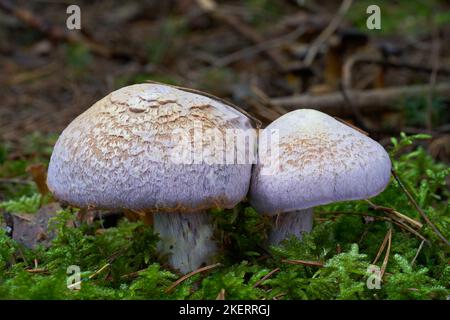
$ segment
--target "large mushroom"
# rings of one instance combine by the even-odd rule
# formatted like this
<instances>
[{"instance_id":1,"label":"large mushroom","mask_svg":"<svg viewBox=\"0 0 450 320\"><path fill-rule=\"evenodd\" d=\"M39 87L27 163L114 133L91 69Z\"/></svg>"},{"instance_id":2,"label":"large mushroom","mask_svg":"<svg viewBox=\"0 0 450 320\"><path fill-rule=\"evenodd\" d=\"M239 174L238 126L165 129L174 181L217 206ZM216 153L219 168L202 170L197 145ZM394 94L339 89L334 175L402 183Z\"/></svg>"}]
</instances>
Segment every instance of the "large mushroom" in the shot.
<instances>
[{"instance_id":1,"label":"large mushroom","mask_svg":"<svg viewBox=\"0 0 450 320\"><path fill-rule=\"evenodd\" d=\"M171 266L185 273L211 262L218 248L213 239L213 227L206 211L211 208L232 208L248 193L252 163L231 163L224 160L240 158L251 149L235 148L234 144L224 144L224 133L235 130L252 130L251 122L247 116L219 100L170 86L158 84L139 84L122 88L109 94L79 116L63 131L54 148L48 170L48 186L56 198L80 208L125 209L154 214L154 229L160 236L159 249L162 254L167 254Z\"/></svg>"},{"instance_id":2,"label":"large mushroom","mask_svg":"<svg viewBox=\"0 0 450 320\"><path fill-rule=\"evenodd\" d=\"M375 141L358 131L319 111L307 109L300 109L286 114L271 123L263 132L276 137L266 146L259 150L259 162L253 170L250 192L250 203L261 213L274 217L274 225L269 238L269 243L276 244L291 235L301 238L303 232L312 231L313 207L339 201L371 198L383 191L390 179L391 161L383 147Z\"/></svg>"}]
</instances>

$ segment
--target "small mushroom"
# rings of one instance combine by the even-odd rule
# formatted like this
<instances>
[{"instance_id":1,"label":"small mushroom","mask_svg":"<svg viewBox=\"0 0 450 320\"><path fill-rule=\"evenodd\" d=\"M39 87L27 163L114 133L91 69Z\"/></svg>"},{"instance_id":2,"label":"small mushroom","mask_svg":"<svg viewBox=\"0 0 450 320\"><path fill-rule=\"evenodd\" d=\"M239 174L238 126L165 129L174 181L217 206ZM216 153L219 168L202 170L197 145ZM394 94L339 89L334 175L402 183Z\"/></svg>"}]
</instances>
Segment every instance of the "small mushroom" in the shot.
<instances>
[{"instance_id":1,"label":"small mushroom","mask_svg":"<svg viewBox=\"0 0 450 320\"><path fill-rule=\"evenodd\" d=\"M272 141L270 145L264 149L260 148L259 161L253 171L249 195L251 203L260 213L275 217L274 226L269 237L269 243L276 244L291 235L301 238L302 233L311 231L312 225L313 207L340 201L370 198L382 192L390 180L391 160L381 145L360 132L319 111L307 109L300 109L286 114L271 123L265 130L277 132L278 141ZM272 156L274 152L279 154L276 159Z\"/></svg>"},{"instance_id":2,"label":"small mushroom","mask_svg":"<svg viewBox=\"0 0 450 320\"><path fill-rule=\"evenodd\" d=\"M237 129L253 129L249 118L234 108L218 100L170 86L158 84L139 84L122 88L109 94L79 116L63 131L56 144L50 160L47 183L56 198L81 208L122 209L154 214L154 229L160 236L159 250L163 254L168 254L170 265L184 273L191 271L212 260L217 251L217 245L213 239L213 227L206 211L211 208L232 208L248 193L252 163L235 164L206 161L226 155L234 146L219 144L221 136L214 142L205 130L209 129L218 134ZM201 147L201 158L193 158L192 145Z\"/></svg>"}]
</instances>

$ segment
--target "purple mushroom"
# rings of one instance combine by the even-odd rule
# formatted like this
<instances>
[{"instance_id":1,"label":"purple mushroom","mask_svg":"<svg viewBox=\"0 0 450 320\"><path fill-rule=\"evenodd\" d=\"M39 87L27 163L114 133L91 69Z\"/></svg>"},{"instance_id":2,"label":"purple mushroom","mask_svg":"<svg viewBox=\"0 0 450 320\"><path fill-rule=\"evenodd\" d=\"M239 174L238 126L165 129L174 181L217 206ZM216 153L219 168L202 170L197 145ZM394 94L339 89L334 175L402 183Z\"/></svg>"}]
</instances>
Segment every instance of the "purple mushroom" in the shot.
<instances>
[{"instance_id":1,"label":"purple mushroom","mask_svg":"<svg viewBox=\"0 0 450 320\"><path fill-rule=\"evenodd\" d=\"M340 201L371 198L383 191L390 179L391 161L383 147L375 141L358 131L319 111L307 109L302 109L287 113L270 124L265 130L276 132L278 136L278 141L274 141L267 148L259 150L260 161L253 170L250 192L250 202L260 213L275 217L273 228L269 237L269 243L276 244L291 235L301 238L302 233L312 231L313 207ZM273 153L278 155L274 162Z\"/></svg>"},{"instance_id":2,"label":"purple mushroom","mask_svg":"<svg viewBox=\"0 0 450 320\"><path fill-rule=\"evenodd\" d=\"M235 146L223 143L223 133L237 129L252 130L251 122L245 115L221 101L170 86L158 84L139 84L122 88L109 94L79 116L63 131L55 146L48 169L48 186L56 198L81 208L91 207L107 209L125 209L154 214L154 231L160 234L159 251L167 256L172 267L186 273L212 261L219 248L213 238L213 226L206 210L213 208L232 208L247 195L251 176L251 163L238 164L225 162L230 152L236 152ZM200 156L192 150L192 146L202 147Z\"/></svg>"}]
</instances>

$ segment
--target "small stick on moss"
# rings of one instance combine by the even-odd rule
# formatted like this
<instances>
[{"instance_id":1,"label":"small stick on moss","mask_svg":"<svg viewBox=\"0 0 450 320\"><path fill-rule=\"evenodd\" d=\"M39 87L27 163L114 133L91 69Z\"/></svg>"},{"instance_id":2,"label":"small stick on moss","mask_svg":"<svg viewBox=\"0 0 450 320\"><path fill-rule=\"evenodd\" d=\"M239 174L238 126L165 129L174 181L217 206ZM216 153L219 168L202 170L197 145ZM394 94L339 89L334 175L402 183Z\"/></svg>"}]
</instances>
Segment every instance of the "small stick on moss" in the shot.
<instances>
[{"instance_id":1,"label":"small stick on moss","mask_svg":"<svg viewBox=\"0 0 450 320\"><path fill-rule=\"evenodd\" d=\"M106 264L97 271L93 273L93 274L88 277L88 279L92 279L100 273L105 269L110 266L110 263L108 263Z\"/></svg>"},{"instance_id":2,"label":"small stick on moss","mask_svg":"<svg viewBox=\"0 0 450 320\"><path fill-rule=\"evenodd\" d=\"M399 219L404 220L409 223L415 227L419 229L423 227L423 224L399 212L392 208L382 206L374 204L370 200L366 199L365 201L375 210L379 211L383 211L391 215L395 216L395 218Z\"/></svg>"},{"instance_id":3,"label":"small stick on moss","mask_svg":"<svg viewBox=\"0 0 450 320\"><path fill-rule=\"evenodd\" d=\"M146 270L147 269L144 269L137 271L127 274L121 275L121 277L122 279L127 278L132 278L136 277L142 272Z\"/></svg>"},{"instance_id":4,"label":"small stick on moss","mask_svg":"<svg viewBox=\"0 0 450 320\"><path fill-rule=\"evenodd\" d=\"M197 5L208 14L213 18L223 23L231 28L237 32L245 38L251 42L257 44L264 42L264 39L255 31L251 27L247 25L237 17L228 13L224 12L215 1L211 0L197 0ZM261 52L264 53L279 70L283 70L284 62L283 58L281 54L277 48L270 48Z\"/></svg>"},{"instance_id":5,"label":"small stick on moss","mask_svg":"<svg viewBox=\"0 0 450 320\"><path fill-rule=\"evenodd\" d=\"M369 229L370 226L366 226L366 227L361 236L358 242L358 244L359 246L368 233ZM341 252L337 252L338 254Z\"/></svg>"},{"instance_id":6,"label":"small stick on moss","mask_svg":"<svg viewBox=\"0 0 450 320\"><path fill-rule=\"evenodd\" d=\"M418 256L422 249L425 242L426 241L422 241L414 257L411 262L411 266L413 266Z\"/></svg>"},{"instance_id":7,"label":"small stick on moss","mask_svg":"<svg viewBox=\"0 0 450 320\"><path fill-rule=\"evenodd\" d=\"M68 32L66 30L55 25L51 25L49 22L44 20L35 13L25 8L17 7L12 1L4 0L0 0L0 11L13 16L23 24L39 32L51 40L75 44L81 44L89 48L90 51L99 56L107 58L116 58L134 60L141 62L146 63L147 59L141 55L131 51L118 48L109 48L93 39L85 32L80 33Z\"/></svg>"},{"instance_id":8,"label":"small stick on moss","mask_svg":"<svg viewBox=\"0 0 450 320\"><path fill-rule=\"evenodd\" d=\"M110 263L107 263L102 267L87 278L87 280L91 280L92 279L108 267L110 266ZM83 279L70 285L66 288L70 289L74 288L81 284L83 281Z\"/></svg>"},{"instance_id":9,"label":"small stick on moss","mask_svg":"<svg viewBox=\"0 0 450 320\"><path fill-rule=\"evenodd\" d=\"M280 271L280 268L275 268L262 278L253 285L253 288L255 288L262 284L262 283L270 277L275 273Z\"/></svg>"},{"instance_id":10,"label":"small stick on moss","mask_svg":"<svg viewBox=\"0 0 450 320\"><path fill-rule=\"evenodd\" d=\"M184 281L193 276L199 273L204 272L217 267L221 265L220 263L216 263L216 264L211 265L200 268L189 273L183 276L173 283L170 287L165 290L165 293L169 293L171 291L177 286Z\"/></svg>"},{"instance_id":11,"label":"small stick on moss","mask_svg":"<svg viewBox=\"0 0 450 320\"><path fill-rule=\"evenodd\" d=\"M314 214L319 215L324 215L328 214L339 215L359 215L361 216L374 218L375 220L379 220L388 221L409 232L426 242L430 241L414 229L399 219L394 219L394 216L390 217L373 215L365 213L359 212L317 212Z\"/></svg>"},{"instance_id":12,"label":"small stick on moss","mask_svg":"<svg viewBox=\"0 0 450 320\"><path fill-rule=\"evenodd\" d=\"M389 234L391 230L390 228L389 230L386 234L380 247L375 258L372 263L372 264L376 264L381 255L385 248L388 241Z\"/></svg>"},{"instance_id":13,"label":"small stick on moss","mask_svg":"<svg viewBox=\"0 0 450 320\"><path fill-rule=\"evenodd\" d=\"M415 230L409 226L402 222L397 220L394 220L386 218L386 220L387 220L406 230L410 232L422 240L428 243L429 241L428 239L423 236Z\"/></svg>"},{"instance_id":14,"label":"small stick on moss","mask_svg":"<svg viewBox=\"0 0 450 320\"><path fill-rule=\"evenodd\" d=\"M281 293L277 295L272 298L273 300L277 300L282 297L288 294L286 293Z\"/></svg>"},{"instance_id":15,"label":"small stick on moss","mask_svg":"<svg viewBox=\"0 0 450 320\"><path fill-rule=\"evenodd\" d=\"M38 268L38 260L36 259L34 259L34 268L32 269L27 269L24 271L31 273L48 273L48 270L44 268Z\"/></svg>"},{"instance_id":16,"label":"small stick on moss","mask_svg":"<svg viewBox=\"0 0 450 320\"><path fill-rule=\"evenodd\" d=\"M225 300L225 289L222 288L216 298L216 300Z\"/></svg>"},{"instance_id":17,"label":"small stick on moss","mask_svg":"<svg viewBox=\"0 0 450 320\"><path fill-rule=\"evenodd\" d=\"M411 85L405 86L391 87L382 89L373 89L363 90L355 89L346 91L348 98L352 100L353 105L359 109L365 109L371 107L376 107L382 109L391 108L399 98L406 96L416 97L421 96L430 89L429 85ZM331 111L335 112L339 111L348 110L347 101L343 96L341 92L333 92L321 95L305 94L298 94L290 96L271 98L269 102L273 105L283 106L288 111L314 106L314 110ZM450 95L450 84L445 82L436 84L434 93L440 95L447 99Z\"/></svg>"},{"instance_id":18,"label":"small stick on moss","mask_svg":"<svg viewBox=\"0 0 450 320\"><path fill-rule=\"evenodd\" d=\"M410 201L416 209L426 222L433 230L442 241L448 246L450 246L450 242L446 239L440 231L428 217L422 209L417 203L414 198L404 185L397 174L393 168L391 172L393 176L398 183L400 187L404 192Z\"/></svg>"},{"instance_id":19,"label":"small stick on moss","mask_svg":"<svg viewBox=\"0 0 450 320\"><path fill-rule=\"evenodd\" d=\"M38 269L34 268L36 269L29 269L25 270L26 272L31 273L48 273L48 270L43 268L36 268Z\"/></svg>"},{"instance_id":20,"label":"small stick on moss","mask_svg":"<svg viewBox=\"0 0 450 320\"><path fill-rule=\"evenodd\" d=\"M314 261L296 260L292 260L285 259L281 260L281 262L289 264L300 265L309 266L314 267L312 266L319 267L323 267L324 265L324 263L319 261Z\"/></svg>"},{"instance_id":21,"label":"small stick on moss","mask_svg":"<svg viewBox=\"0 0 450 320\"><path fill-rule=\"evenodd\" d=\"M329 24L319 35L308 48L308 51L304 60L304 64L307 66L310 66L314 60L317 54L321 48L329 39L335 32L343 21L344 17L351 6L353 1L351 0L343 0L338 10L335 15L332 19Z\"/></svg>"},{"instance_id":22,"label":"small stick on moss","mask_svg":"<svg viewBox=\"0 0 450 320\"><path fill-rule=\"evenodd\" d=\"M387 248L386 252L381 269L380 278L383 278L383 276L385 272L389 258L391 246L392 238L392 229L389 229L388 233L387 234L388 238L387 239Z\"/></svg>"}]
</instances>

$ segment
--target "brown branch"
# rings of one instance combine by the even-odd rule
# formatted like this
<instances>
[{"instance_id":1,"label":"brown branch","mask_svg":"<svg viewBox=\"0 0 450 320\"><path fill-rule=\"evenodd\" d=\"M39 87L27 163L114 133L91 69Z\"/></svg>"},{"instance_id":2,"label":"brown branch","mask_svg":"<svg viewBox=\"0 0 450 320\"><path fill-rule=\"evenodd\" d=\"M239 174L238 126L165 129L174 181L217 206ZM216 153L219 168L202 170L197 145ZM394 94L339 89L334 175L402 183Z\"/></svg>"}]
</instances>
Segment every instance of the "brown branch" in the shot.
<instances>
[{"instance_id":1,"label":"brown branch","mask_svg":"<svg viewBox=\"0 0 450 320\"><path fill-rule=\"evenodd\" d=\"M227 25L245 38L249 41L255 44L259 44L265 42L264 38L262 37L251 28L242 22L241 20L234 16L224 12L218 5L215 1L211 0L197 0L198 6L212 17ZM265 54L273 63L278 69L283 70L284 68L284 60L279 51L274 48L268 48L260 52Z\"/></svg>"},{"instance_id":2,"label":"brown branch","mask_svg":"<svg viewBox=\"0 0 450 320\"><path fill-rule=\"evenodd\" d=\"M392 237L392 229L389 229L385 236L381 245L374 260L373 260L372 264L376 264L382 253L386 247L387 245L386 253L382 264L381 271L381 278L383 277L388 261L391 247Z\"/></svg>"},{"instance_id":3,"label":"brown branch","mask_svg":"<svg viewBox=\"0 0 450 320\"><path fill-rule=\"evenodd\" d=\"M362 109L372 107L386 107L394 105L394 103L403 97L410 96L418 97L425 96L430 89L430 85L414 85L408 86L393 87L381 89L363 90L348 90L347 95L355 106ZM329 94L317 95L306 94L274 98L270 99L271 104L283 107L290 111L302 108L311 108L319 110L324 110L337 109L346 110L347 106L346 101L341 92L335 92ZM440 83L435 85L435 94L448 98L450 98L450 83Z\"/></svg>"},{"instance_id":4,"label":"brown branch","mask_svg":"<svg viewBox=\"0 0 450 320\"><path fill-rule=\"evenodd\" d=\"M281 37L277 38L254 44L254 45L237 51L216 60L212 63L216 67L224 67L230 64L235 62L258 54L267 51L272 51L276 48L280 47L287 43L291 42L299 37L305 33L303 26L296 29L288 34ZM278 60L278 56L276 59Z\"/></svg>"},{"instance_id":5,"label":"brown branch","mask_svg":"<svg viewBox=\"0 0 450 320\"><path fill-rule=\"evenodd\" d=\"M353 75L352 71L355 65L360 64L373 64L378 65L389 68L406 69L416 72L425 73L431 74L433 71L433 67L419 65L411 63L390 61L383 58L379 58L370 56L365 54L355 54L346 59L343 67L342 82L345 89L348 90L352 88ZM450 76L450 68L441 67L436 71L440 74Z\"/></svg>"},{"instance_id":6,"label":"brown branch","mask_svg":"<svg viewBox=\"0 0 450 320\"><path fill-rule=\"evenodd\" d=\"M29 10L21 8L16 7L11 1L7 0L0 0L0 9L7 13L12 15L24 24L32 28L37 30L42 33L47 35L51 40L60 41L62 40L71 42L75 42L80 41L76 33L67 33L62 29L51 25L35 15Z\"/></svg>"},{"instance_id":7,"label":"brown branch","mask_svg":"<svg viewBox=\"0 0 450 320\"><path fill-rule=\"evenodd\" d=\"M10 0L0 0L0 10L1 10L13 16L25 25L40 32L41 33L51 40L57 42L63 42L81 44L85 46L93 53L99 56L109 58L116 58L121 59L125 58L129 60L136 60L142 63L145 63L147 58L134 52L117 48L110 48L104 45L84 36L80 32L72 31L67 31L51 24L36 15L28 9L16 7Z\"/></svg>"},{"instance_id":8,"label":"brown branch","mask_svg":"<svg viewBox=\"0 0 450 320\"><path fill-rule=\"evenodd\" d=\"M217 267L221 265L220 263L216 263L216 264L211 265L200 268L189 273L183 276L173 283L170 287L165 290L165 293L169 293L171 291L177 286L184 281L193 276L199 273L201 273L212 269Z\"/></svg>"},{"instance_id":9,"label":"brown branch","mask_svg":"<svg viewBox=\"0 0 450 320\"><path fill-rule=\"evenodd\" d=\"M342 22L345 15L351 6L353 0L343 0L337 12L329 24L319 35L314 41L310 47L306 55L304 62L305 66L310 66L314 60L317 54L324 43L328 41L328 40L334 33Z\"/></svg>"},{"instance_id":10,"label":"brown branch","mask_svg":"<svg viewBox=\"0 0 450 320\"><path fill-rule=\"evenodd\" d=\"M29 273L35 274L40 273L49 273L49 270L48 270L44 268L39 268L35 269L26 269L25 271Z\"/></svg>"}]
</instances>

